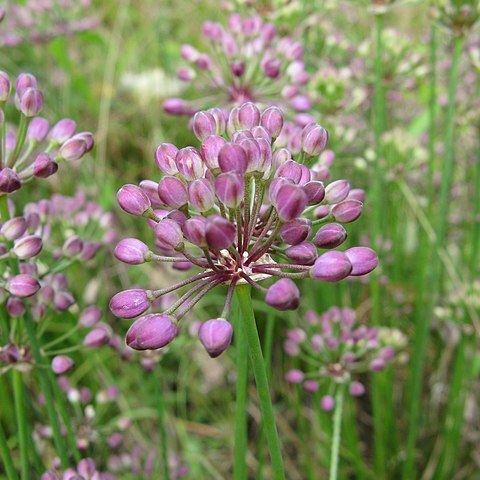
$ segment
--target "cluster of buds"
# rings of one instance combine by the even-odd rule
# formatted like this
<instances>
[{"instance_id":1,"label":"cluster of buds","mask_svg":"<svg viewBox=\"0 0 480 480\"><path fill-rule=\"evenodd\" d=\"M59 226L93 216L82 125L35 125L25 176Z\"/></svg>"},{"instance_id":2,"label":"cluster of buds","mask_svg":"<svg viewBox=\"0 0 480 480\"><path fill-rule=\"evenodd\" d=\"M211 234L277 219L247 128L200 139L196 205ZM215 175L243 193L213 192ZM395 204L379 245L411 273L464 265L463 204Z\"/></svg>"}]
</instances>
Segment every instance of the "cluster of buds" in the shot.
<instances>
[{"instance_id":1,"label":"cluster of buds","mask_svg":"<svg viewBox=\"0 0 480 480\"><path fill-rule=\"evenodd\" d=\"M15 80L15 93L11 95L12 86L9 76L4 72L0 71L0 142L1 146L0 157L0 195L9 194L21 188L23 183L35 177L40 178L46 178L56 173L60 162L80 159L93 148L94 142L92 134L88 132L75 133L76 125L72 119L63 119L52 126L48 120L38 116L44 105L44 95L37 87L37 79L29 73L22 73ZM6 109L9 100L12 100L21 117L17 128L7 123Z\"/></svg>"},{"instance_id":2,"label":"cluster of buds","mask_svg":"<svg viewBox=\"0 0 480 480\"><path fill-rule=\"evenodd\" d=\"M41 476L41 480L115 480L116 477L112 474L108 473L103 473L98 470L93 459L89 458L81 459L76 468L69 468L63 471L60 471L60 467L47 471Z\"/></svg>"},{"instance_id":3,"label":"cluster of buds","mask_svg":"<svg viewBox=\"0 0 480 480\"><path fill-rule=\"evenodd\" d=\"M284 345L284 349L288 356L304 359L305 371L299 369L289 370L286 375L287 381L294 384L303 384L304 389L310 392L317 392L324 382L329 393L322 398L321 404L323 409L327 411L334 409L334 397L336 388L341 384L348 385L349 391L352 396L360 396L364 394L365 386L354 378L360 374L368 372L381 372L395 356L395 348L387 342L379 329L359 325L355 311L348 308L333 307L320 315L312 311L306 312L304 320L305 328L295 328L288 331Z\"/></svg>"},{"instance_id":4,"label":"cluster of buds","mask_svg":"<svg viewBox=\"0 0 480 480\"><path fill-rule=\"evenodd\" d=\"M79 32L95 29L99 23L96 18L86 16L86 11L91 4L90 0L28 0L24 2L11 2L6 9L0 7L0 23L3 19L0 35L0 46L11 47L27 43L41 43L46 42L56 37L69 35Z\"/></svg>"},{"instance_id":5,"label":"cluster of buds","mask_svg":"<svg viewBox=\"0 0 480 480\"><path fill-rule=\"evenodd\" d=\"M435 0L434 4L435 14L444 25L451 30L455 36L465 36L469 32L480 17L480 6L477 0Z\"/></svg>"},{"instance_id":6,"label":"cluster of buds","mask_svg":"<svg viewBox=\"0 0 480 480\"><path fill-rule=\"evenodd\" d=\"M303 86L309 81L309 76L305 69L302 45L291 38L279 36L271 23L264 23L260 17L242 18L236 13L228 19L228 29L219 24L208 21L203 25L202 34L209 43L211 55L199 51L191 45L184 45L180 53L188 65L179 69L178 76L182 81L191 82L195 92L196 98L193 104L179 98L172 98L165 101L164 108L167 113L181 115L191 115L201 108L205 108L212 105L228 108L250 102L265 106L274 104L282 107L284 111L304 112L311 108L311 101L302 91Z\"/></svg>"},{"instance_id":7,"label":"cluster of buds","mask_svg":"<svg viewBox=\"0 0 480 480\"><path fill-rule=\"evenodd\" d=\"M277 107L270 107L262 112L252 102L232 109L226 122L223 115L216 110L198 112L193 119L193 129L201 144L201 148L188 147L180 149L171 144L160 144L155 153L156 164L164 175L158 184L150 180L143 180L139 186L131 184L123 186L118 192L117 199L123 210L148 221L154 233L156 252L152 251L145 243L135 238L122 239L115 249L115 256L124 263L136 265L146 262L169 262L187 269L192 266L200 267L201 272L169 287L158 290L131 289L115 294L110 303L110 309L117 317L131 319L144 314L157 299L187 285L189 290L161 314L148 314L137 319L127 332L126 343L136 350L158 349L170 343L178 335L178 323L207 293L224 284L228 287L225 304L220 317L204 322L198 331L200 340L212 358L220 355L230 344L233 331L227 319L235 286L240 283L247 284L264 293L267 304L279 310L295 309L300 303L300 293L293 280L309 277L319 281L336 282L351 276L365 275L375 268L378 260L376 254L368 247L353 247L343 251L334 250L346 240L347 233L343 225L354 221L361 215L364 192L350 187L347 180L338 180L325 185L321 179L328 178L328 165L318 159L327 142L327 132L319 125L311 123L303 129L301 137L302 150L295 161L289 149L276 147L276 140L283 127L283 114ZM267 289L259 283L272 277L280 278Z\"/></svg>"},{"instance_id":8,"label":"cluster of buds","mask_svg":"<svg viewBox=\"0 0 480 480\"><path fill-rule=\"evenodd\" d=\"M67 268L75 261L85 262L94 258L101 247L113 241L115 237L111 215L103 211L97 204L87 201L82 193L72 197L53 195L51 199L27 204L21 215L14 216L0 225L0 263L6 266L0 282L0 291L4 295L0 302L5 301L7 310L10 316L17 317L24 315L26 308L26 299L30 297L30 307L34 318L39 319L45 315L48 307L61 312L69 309L75 302L73 295L69 290L67 277L61 271ZM99 239L85 238L96 235Z\"/></svg>"}]
</instances>

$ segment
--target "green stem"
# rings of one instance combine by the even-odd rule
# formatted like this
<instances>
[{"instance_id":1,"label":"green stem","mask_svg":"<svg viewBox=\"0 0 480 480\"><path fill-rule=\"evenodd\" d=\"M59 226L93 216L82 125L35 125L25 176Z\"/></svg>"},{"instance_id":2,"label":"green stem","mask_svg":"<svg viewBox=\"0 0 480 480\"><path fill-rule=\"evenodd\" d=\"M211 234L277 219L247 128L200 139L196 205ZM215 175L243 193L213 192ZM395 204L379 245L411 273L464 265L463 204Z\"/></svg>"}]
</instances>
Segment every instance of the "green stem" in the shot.
<instances>
[{"instance_id":1,"label":"green stem","mask_svg":"<svg viewBox=\"0 0 480 480\"><path fill-rule=\"evenodd\" d=\"M430 67L431 71L430 82L429 105L429 130L428 153L428 204L430 213L432 213L434 188L435 155L435 142L437 103L436 80L436 49L437 45L436 38L436 25L434 21L431 27L430 56Z\"/></svg>"},{"instance_id":2,"label":"green stem","mask_svg":"<svg viewBox=\"0 0 480 480\"><path fill-rule=\"evenodd\" d=\"M0 422L0 453L8 480L16 480L18 479L13 463L10 453L10 451L5 434L3 427Z\"/></svg>"},{"instance_id":3,"label":"green stem","mask_svg":"<svg viewBox=\"0 0 480 480\"><path fill-rule=\"evenodd\" d=\"M164 471L164 475L162 478L166 480L170 480L170 474L168 461L168 457L167 434L165 424L165 400L160 379L156 382L158 391L157 392L157 404L158 420L160 435L160 451L163 464Z\"/></svg>"},{"instance_id":4,"label":"green stem","mask_svg":"<svg viewBox=\"0 0 480 480\"><path fill-rule=\"evenodd\" d=\"M341 428L343 411L344 389L344 385L340 384L337 388L337 391L335 397L335 407L333 421L333 431L331 451L331 456L329 476L329 480L337 480L338 476L339 453L341 440Z\"/></svg>"},{"instance_id":5,"label":"green stem","mask_svg":"<svg viewBox=\"0 0 480 480\"><path fill-rule=\"evenodd\" d=\"M236 386L235 429L234 460L234 480L246 480L248 477L248 472L246 458L248 444L247 433L247 418L248 414L247 410L248 400L248 346L246 341L244 328L242 322L242 318L239 299L236 294L233 300L232 310L235 332L236 360L237 373Z\"/></svg>"},{"instance_id":6,"label":"green stem","mask_svg":"<svg viewBox=\"0 0 480 480\"><path fill-rule=\"evenodd\" d=\"M38 368L37 369L38 376L41 388L44 395L49 420L52 428L55 446L61 461L62 468L68 468L69 464L68 456L64 440L63 439L61 433L60 423L58 419L53 396L49 383L48 375L45 370L46 366L44 364L43 358L37 339L33 321L30 317L26 317L25 326L34 358Z\"/></svg>"},{"instance_id":7,"label":"green stem","mask_svg":"<svg viewBox=\"0 0 480 480\"><path fill-rule=\"evenodd\" d=\"M29 478L28 440L28 430L23 381L21 372L17 370L13 370L13 386L15 411L17 422L20 454L21 466L21 480L28 480Z\"/></svg>"},{"instance_id":8,"label":"green stem","mask_svg":"<svg viewBox=\"0 0 480 480\"><path fill-rule=\"evenodd\" d=\"M22 114L20 118L20 122L15 145L13 153L11 157L8 162L8 166L13 166L21 151L23 147L27 133L28 126L30 119L26 117Z\"/></svg>"},{"instance_id":9,"label":"green stem","mask_svg":"<svg viewBox=\"0 0 480 480\"><path fill-rule=\"evenodd\" d=\"M409 428L406 452L406 459L403 470L403 480L409 480L414 477L415 465L415 451L419 428L420 410L422 383L425 357L431 318L437 295L441 284L442 266L438 252L444 245L448 220L450 193L453 180L454 166L454 136L455 102L460 60L464 41L462 37L455 37L450 73L448 95L448 103L445 133L445 151L442 166L442 178L441 183L439 205L436 217L436 236L434 248L434 254L429 267L429 275L427 279L430 294L424 308L417 317L416 334L414 338L414 344L412 372L409 388L410 394L409 419Z\"/></svg>"},{"instance_id":10,"label":"green stem","mask_svg":"<svg viewBox=\"0 0 480 480\"><path fill-rule=\"evenodd\" d=\"M236 287L236 291L243 315L243 322L249 348L251 361L256 383L263 423L265 427L266 436L271 458L273 474L274 480L284 480L285 478L282 455L278 438L273 408L271 400L267 375L253 310L251 300L250 285L240 285Z\"/></svg>"}]
</instances>

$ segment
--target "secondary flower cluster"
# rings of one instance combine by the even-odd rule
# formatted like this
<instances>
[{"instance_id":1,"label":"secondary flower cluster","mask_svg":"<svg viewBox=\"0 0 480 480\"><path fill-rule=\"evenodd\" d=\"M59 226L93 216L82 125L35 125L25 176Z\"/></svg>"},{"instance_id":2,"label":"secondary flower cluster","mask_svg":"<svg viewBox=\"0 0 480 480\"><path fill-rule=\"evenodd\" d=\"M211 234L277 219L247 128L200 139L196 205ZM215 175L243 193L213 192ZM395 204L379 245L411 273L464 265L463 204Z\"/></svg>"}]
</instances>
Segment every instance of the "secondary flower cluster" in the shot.
<instances>
[{"instance_id":1,"label":"secondary flower cluster","mask_svg":"<svg viewBox=\"0 0 480 480\"><path fill-rule=\"evenodd\" d=\"M355 311L349 308L333 307L320 315L312 311L307 312L305 316L305 328L295 328L288 331L284 345L284 349L287 355L304 359L305 370L296 369L288 371L286 375L287 381L296 384L302 384L307 391L316 392L323 383L328 385L329 394L323 397L321 402L323 410L331 410L334 406L334 392L339 384L348 385L350 394L354 396L362 396L366 390L362 383L354 379L356 375L370 371L378 372L384 369L387 363L395 357L395 347L384 339L379 329L359 325Z\"/></svg>"},{"instance_id":2,"label":"secondary flower cluster","mask_svg":"<svg viewBox=\"0 0 480 480\"><path fill-rule=\"evenodd\" d=\"M92 134L88 132L75 133L77 124L71 119L63 119L51 126L49 121L44 118L38 116L44 105L44 95L37 87L37 79L29 73L22 73L16 78L14 87L15 93L11 95L12 85L9 77L5 72L0 71L0 137L1 142L0 163L0 195L9 194L21 188L23 183L35 177L40 178L46 178L56 173L60 162L67 160L76 160L81 158L93 148L94 142ZM11 99L20 115L18 127L14 127L8 123L6 113L7 103Z\"/></svg>"},{"instance_id":3,"label":"secondary flower cluster","mask_svg":"<svg viewBox=\"0 0 480 480\"><path fill-rule=\"evenodd\" d=\"M202 29L203 36L209 43L210 54L199 51L191 45L184 45L180 53L189 66L179 68L178 77L183 81L192 83L196 97L192 103L179 98L168 99L164 104L165 112L172 114L191 115L200 109L213 105L228 108L251 101L264 106L275 104L281 106L285 111L290 110L299 112L309 110L312 104L309 99L302 91L302 87L309 81L309 75L305 70L302 45L291 38L279 36L273 24L266 23L259 17L241 18L237 13L229 17L227 29L217 23L205 22Z\"/></svg>"},{"instance_id":4,"label":"secondary flower cluster","mask_svg":"<svg viewBox=\"0 0 480 480\"><path fill-rule=\"evenodd\" d=\"M41 480L111 480L115 480L115 476L109 473L103 473L98 470L93 459L89 458L86 458L81 460L75 468L70 468L62 472L56 469L47 471L41 476Z\"/></svg>"},{"instance_id":5,"label":"secondary flower cluster","mask_svg":"<svg viewBox=\"0 0 480 480\"><path fill-rule=\"evenodd\" d=\"M277 107L270 107L262 112L251 102L231 110L227 122L219 110L198 112L193 119L193 128L202 148L187 147L180 149L171 144L160 144L155 153L155 162L164 176L158 184L149 180L142 181L139 186L129 184L122 187L117 194L119 205L128 213L148 219L155 236L156 254L141 240L131 238L122 240L115 249L115 257L128 264L141 264L145 262L168 262L187 267L193 265L202 269L200 273L169 287L158 290L129 289L112 297L110 308L114 315L128 319L144 314L158 298L187 285L190 289L161 314L148 314L136 320L127 333L126 343L136 350L157 349L169 344L178 335L178 321L209 292L218 286L227 285L228 291L221 317L204 322L199 330L199 338L209 354L214 357L220 355L230 344L233 331L227 319L235 286L239 283L247 283L264 293L267 304L279 310L295 309L299 305L300 293L292 279L310 277L319 281L335 282L350 276L365 275L377 266L377 256L370 248L354 247L342 252L335 250L348 237L343 224L355 221L361 215L364 191L352 190L347 180L333 181L325 187L321 179L328 178L328 163L318 157L327 144L327 131L313 122L303 129L301 137L301 152L295 161L288 149L276 147L275 141L283 127L283 114ZM258 283L271 277L281 278L267 289Z\"/></svg>"},{"instance_id":6,"label":"secondary flower cluster","mask_svg":"<svg viewBox=\"0 0 480 480\"><path fill-rule=\"evenodd\" d=\"M96 18L86 16L86 11L90 5L90 0L28 0L24 3L13 2L5 9L0 8L0 22L4 16L0 36L0 46L10 47L26 43L38 43L45 42L53 38L96 28L99 22ZM1 11L3 9L3 17Z\"/></svg>"}]
</instances>

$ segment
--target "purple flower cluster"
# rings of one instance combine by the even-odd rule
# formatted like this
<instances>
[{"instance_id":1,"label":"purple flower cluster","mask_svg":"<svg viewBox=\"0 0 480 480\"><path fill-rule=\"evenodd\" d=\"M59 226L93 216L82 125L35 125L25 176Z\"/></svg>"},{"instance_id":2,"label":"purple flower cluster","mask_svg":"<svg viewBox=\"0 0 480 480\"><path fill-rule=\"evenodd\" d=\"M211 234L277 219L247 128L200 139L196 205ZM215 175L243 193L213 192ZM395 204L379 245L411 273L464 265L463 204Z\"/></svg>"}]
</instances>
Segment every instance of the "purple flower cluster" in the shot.
<instances>
[{"instance_id":1,"label":"purple flower cluster","mask_svg":"<svg viewBox=\"0 0 480 480\"><path fill-rule=\"evenodd\" d=\"M169 287L158 290L131 289L116 294L109 304L114 315L128 319L143 315L158 298L187 285L190 289L161 314L148 314L136 320L127 332L126 343L136 350L158 349L170 343L178 334L178 321L210 291L223 284L229 287L221 317L205 321L199 329L199 338L211 357L219 356L230 344L233 331L227 319L235 286L240 283L247 283L264 293L267 304L279 310L295 309L300 303L300 293L292 279L311 277L316 280L332 282L369 273L377 264L377 255L368 247L353 247L342 252L335 249L345 241L347 234L343 225L354 221L361 215L364 192L350 188L348 180L337 180L325 186L322 180L328 177L328 165L319 156L326 146L328 133L318 124L308 124L301 132L301 153L294 159L290 150L275 145L283 126L283 113L276 107L270 107L262 112L251 102L231 110L227 120L218 109L198 112L193 119L193 129L201 144L201 148L188 147L180 149L171 144L160 144L155 153L155 162L164 176L158 184L150 180L143 180L139 186L130 184L122 187L117 194L118 203L127 213L147 219L155 234L156 254L143 242L135 238L123 239L115 248L115 257L128 264L141 264L145 262L169 262L185 269L195 266L201 269L200 273ZM258 283L271 277L281 278L267 289Z\"/></svg>"},{"instance_id":2,"label":"purple flower cluster","mask_svg":"<svg viewBox=\"0 0 480 480\"><path fill-rule=\"evenodd\" d=\"M229 108L248 102L254 102L260 106L279 105L285 111L303 112L311 109L311 102L303 92L303 87L309 81L309 76L305 69L302 45L291 38L280 36L272 23L264 23L261 17L242 18L236 13L229 18L227 29L218 23L208 21L203 25L202 34L209 44L210 54L199 51L191 45L182 45L181 54L188 65L179 69L178 76L182 81L191 83L195 90L196 99L191 103L179 98L168 99L164 104L165 111L170 114L191 115L197 111L211 106Z\"/></svg>"},{"instance_id":3,"label":"purple flower cluster","mask_svg":"<svg viewBox=\"0 0 480 480\"><path fill-rule=\"evenodd\" d=\"M0 46L11 47L26 43L43 43L59 36L71 35L77 32L95 29L99 24L98 19L86 16L86 11L90 6L91 0L28 0L22 4L18 2L12 2L5 8L0 8L0 23L3 19L0 35Z\"/></svg>"},{"instance_id":4,"label":"purple flower cluster","mask_svg":"<svg viewBox=\"0 0 480 480\"><path fill-rule=\"evenodd\" d=\"M0 142L2 146L0 154L0 195L9 194L21 188L23 183L34 178L46 178L56 173L60 162L67 160L76 160L81 158L93 148L94 142L92 134L88 132L75 133L76 125L72 119L63 119L51 126L49 121L44 118L38 116L44 105L44 95L37 87L37 79L29 73L22 73L16 78L14 87L15 93L11 95L12 86L9 76L0 70ZM9 124L5 114L5 107L9 100L13 101L21 117L17 129Z\"/></svg>"},{"instance_id":5,"label":"purple flower cluster","mask_svg":"<svg viewBox=\"0 0 480 480\"><path fill-rule=\"evenodd\" d=\"M327 384L329 393L322 398L322 408L327 411L334 408L334 392L339 384L348 384L351 396L361 396L365 391L364 384L354 379L356 375L368 372L380 372L395 356L395 349L381 335L378 329L359 324L355 311L349 308L332 307L324 313L320 315L312 311L307 312L304 319L305 328L295 328L288 331L284 345L284 349L288 356L304 359L305 370L296 369L287 371L286 378L290 383L302 384L306 391L316 392L322 384Z\"/></svg>"},{"instance_id":6,"label":"purple flower cluster","mask_svg":"<svg viewBox=\"0 0 480 480\"><path fill-rule=\"evenodd\" d=\"M115 480L115 476L109 473L103 473L97 470L94 460L90 458L86 458L81 460L75 468L70 468L62 472L57 469L47 471L41 476L41 480Z\"/></svg>"}]
</instances>

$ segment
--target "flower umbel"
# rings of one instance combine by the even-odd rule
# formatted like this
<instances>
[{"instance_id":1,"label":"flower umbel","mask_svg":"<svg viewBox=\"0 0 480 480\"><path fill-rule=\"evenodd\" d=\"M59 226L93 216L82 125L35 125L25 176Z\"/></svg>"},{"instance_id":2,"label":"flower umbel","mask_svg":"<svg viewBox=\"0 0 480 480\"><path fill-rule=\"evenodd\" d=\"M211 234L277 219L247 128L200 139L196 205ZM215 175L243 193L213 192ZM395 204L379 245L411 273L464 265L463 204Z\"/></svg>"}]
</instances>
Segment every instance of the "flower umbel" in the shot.
<instances>
[{"instance_id":1,"label":"flower umbel","mask_svg":"<svg viewBox=\"0 0 480 480\"><path fill-rule=\"evenodd\" d=\"M355 221L361 213L363 203L350 196L350 185L346 180L334 182L325 188L321 180L327 177L320 155L326 144L327 133L320 125L308 124L302 132L302 151L295 161L290 150L277 147L275 142L283 123L283 113L276 107L271 107L262 112L251 102L232 109L226 122L208 111L197 113L193 120L195 133L201 142L201 148L187 147L179 150L172 144L160 144L155 154L156 164L165 175L158 184L147 179L137 185L126 185L117 193L120 206L129 213L146 218L153 229L157 254L138 239L122 239L115 252L117 258L126 263L163 262L200 267L201 272L172 286L159 290L132 289L120 292L111 299L110 308L115 315L124 318L133 318L145 313L157 298L187 285L190 289L160 315L147 315L136 320L127 334L127 344L136 349L160 348L173 340L177 333L176 325L208 292L221 285L229 286L222 314L201 331L200 339L211 356L217 356L227 348L231 339L231 331L225 324L235 287L238 283L246 283L266 294L266 303L280 310L295 309L300 302L300 293L293 280L309 277L333 283L352 275L364 275L375 268L378 258L370 248L354 247L343 252L331 250L346 240L346 231L341 224ZM272 277L279 277L278 281L267 289L259 283ZM331 251L319 253L318 249Z\"/></svg>"}]
</instances>

